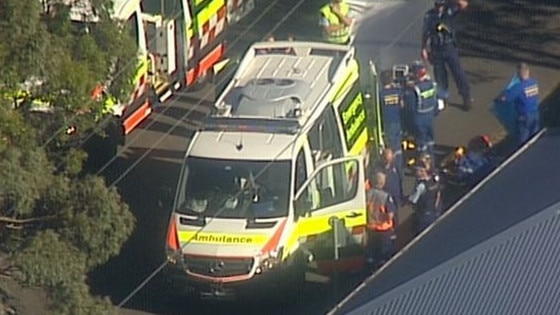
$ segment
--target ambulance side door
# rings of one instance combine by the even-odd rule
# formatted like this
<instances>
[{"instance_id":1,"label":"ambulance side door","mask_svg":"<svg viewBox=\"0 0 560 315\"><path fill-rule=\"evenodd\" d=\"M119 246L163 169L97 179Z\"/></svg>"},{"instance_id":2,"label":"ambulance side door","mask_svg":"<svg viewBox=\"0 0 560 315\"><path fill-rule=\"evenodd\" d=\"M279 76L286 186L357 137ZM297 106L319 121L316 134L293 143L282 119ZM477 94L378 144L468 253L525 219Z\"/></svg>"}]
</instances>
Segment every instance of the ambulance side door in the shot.
<instances>
[{"instance_id":1,"label":"ambulance side door","mask_svg":"<svg viewBox=\"0 0 560 315\"><path fill-rule=\"evenodd\" d=\"M382 113L379 98L379 91L380 87L379 76L374 62L369 60L369 66L367 70L367 76L365 79L365 107L368 119L367 118L370 136L375 144L377 144L378 148L384 147Z\"/></svg>"},{"instance_id":2,"label":"ambulance side door","mask_svg":"<svg viewBox=\"0 0 560 315\"><path fill-rule=\"evenodd\" d=\"M308 179L297 192L295 197L294 208L296 224L296 232L302 245L315 253L316 247L323 245L332 246L332 228L330 224L332 216L342 220L348 232L348 245L356 245L351 236L351 230L365 226L366 218L365 179L363 162L360 156L334 159L324 163L317 167Z\"/></svg>"}]
</instances>

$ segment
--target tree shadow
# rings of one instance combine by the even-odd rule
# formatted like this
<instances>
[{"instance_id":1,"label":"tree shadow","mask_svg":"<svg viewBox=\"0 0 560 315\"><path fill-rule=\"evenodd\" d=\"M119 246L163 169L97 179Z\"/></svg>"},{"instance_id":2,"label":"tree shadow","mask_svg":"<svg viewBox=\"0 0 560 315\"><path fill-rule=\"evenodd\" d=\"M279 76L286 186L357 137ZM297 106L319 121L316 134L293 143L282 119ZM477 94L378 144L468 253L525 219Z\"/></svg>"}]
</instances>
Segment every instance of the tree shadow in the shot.
<instances>
[{"instance_id":1,"label":"tree shadow","mask_svg":"<svg viewBox=\"0 0 560 315\"><path fill-rule=\"evenodd\" d=\"M146 159L136 165L138 159L145 153L147 149L128 149L126 158L121 158L103 173L109 183L114 181L116 175L122 175L123 171L133 167L139 169L130 173L116 184L124 201L128 204L136 219L136 228L129 240L125 243L119 255L113 258L106 264L98 268L91 273L89 279L94 294L108 295L115 302L119 302L124 298L124 294L130 291L165 260L164 249L164 243L169 216L171 209L166 209L161 206L160 198L169 198L174 195L166 191L175 187L181 167L182 151L170 150L152 150ZM179 162L171 162L172 159Z\"/></svg>"}]
</instances>

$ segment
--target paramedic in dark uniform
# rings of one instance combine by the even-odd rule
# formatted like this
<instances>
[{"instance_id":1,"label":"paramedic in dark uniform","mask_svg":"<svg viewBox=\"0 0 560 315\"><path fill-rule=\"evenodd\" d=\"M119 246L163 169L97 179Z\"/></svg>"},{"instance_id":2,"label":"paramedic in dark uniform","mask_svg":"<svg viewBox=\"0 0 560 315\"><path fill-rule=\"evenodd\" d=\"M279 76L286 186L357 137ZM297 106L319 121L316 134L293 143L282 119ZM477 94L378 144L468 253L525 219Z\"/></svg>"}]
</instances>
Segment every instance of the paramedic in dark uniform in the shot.
<instances>
[{"instance_id":1,"label":"paramedic in dark uniform","mask_svg":"<svg viewBox=\"0 0 560 315\"><path fill-rule=\"evenodd\" d=\"M510 89L506 91L500 100L510 103L515 103L517 114L517 134L518 144L521 145L534 135L540 130L539 103L539 86L537 81L530 77L530 71L529 66L525 63L518 64L518 76L520 81Z\"/></svg>"},{"instance_id":2,"label":"paramedic in dark uniform","mask_svg":"<svg viewBox=\"0 0 560 315\"><path fill-rule=\"evenodd\" d=\"M437 218L437 214L440 208L441 198L441 192L439 188L439 183L434 182L426 169L421 166L417 166L416 171L416 182L412 194L409 195L408 201L413 205L414 213L416 220L416 231L418 235L420 233L433 223Z\"/></svg>"},{"instance_id":3,"label":"paramedic in dark uniform","mask_svg":"<svg viewBox=\"0 0 560 315\"><path fill-rule=\"evenodd\" d=\"M380 92L379 99L381 103L381 107L383 119L383 127L385 136L386 146L392 150L398 170L401 171L403 166L402 147L402 137L401 116L403 107L402 94L403 93L402 89L395 84L391 73L387 71L381 73L381 79L383 86Z\"/></svg>"},{"instance_id":4,"label":"paramedic in dark uniform","mask_svg":"<svg viewBox=\"0 0 560 315\"><path fill-rule=\"evenodd\" d=\"M413 122L415 139L419 153L429 153L433 158L434 150L434 118L436 114L438 105L437 90L437 85L430 78L425 67L421 66L417 66L414 70L414 74L416 81L413 91L411 100L413 109Z\"/></svg>"},{"instance_id":5,"label":"paramedic in dark uniform","mask_svg":"<svg viewBox=\"0 0 560 315\"><path fill-rule=\"evenodd\" d=\"M391 148L385 148L383 152L382 159L375 164L374 171L385 175L385 183L384 190L392 197L395 206L394 221L395 230L397 228L398 220L398 213L399 209L402 205L404 197L403 190L403 175L402 170L399 169L395 162L395 157Z\"/></svg>"},{"instance_id":6,"label":"paramedic in dark uniform","mask_svg":"<svg viewBox=\"0 0 560 315\"><path fill-rule=\"evenodd\" d=\"M429 60L433 65L435 80L443 90L448 91L448 78L447 67L449 68L455 80L459 93L463 100L463 105L466 110L470 110L473 101L471 97L469 84L465 73L460 63L456 39L455 24L455 18L458 13L466 8L469 3L465 0L436 0L433 8L426 12L424 18L422 34L422 48L421 55L424 60Z\"/></svg>"}]
</instances>

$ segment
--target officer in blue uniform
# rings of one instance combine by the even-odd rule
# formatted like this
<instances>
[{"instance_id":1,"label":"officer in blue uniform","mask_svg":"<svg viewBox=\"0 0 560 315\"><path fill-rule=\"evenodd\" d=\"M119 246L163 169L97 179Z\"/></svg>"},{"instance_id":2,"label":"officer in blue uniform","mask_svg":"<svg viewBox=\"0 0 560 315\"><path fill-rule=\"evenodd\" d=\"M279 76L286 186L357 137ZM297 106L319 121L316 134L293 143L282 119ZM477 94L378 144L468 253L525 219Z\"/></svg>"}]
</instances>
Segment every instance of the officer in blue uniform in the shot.
<instances>
[{"instance_id":1,"label":"officer in blue uniform","mask_svg":"<svg viewBox=\"0 0 560 315\"><path fill-rule=\"evenodd\" d=\"M396 163L394 152L391 148L385 148L383 152L382 159L375 164L374 171L385 175L385 183L384 190L392 197L395 206L394 217L395 220L394 225L396 230L398 222L398 213L404 199L403 188L403 174Z\"/></svg>"},{"instance_id":2,"label":"officer in blue uniform","mask_svg":"<svg viewBox=\"0 0 560 315\"><path fill-rule=\"evenodd\" d=\"M381 77L383 88L381 89L379 99L380 99L383 119L383 126L387 147L392 150L397 168L400 173L404 164L402 154L402 138L401 115L403 106L402 95L402 89L397 86L393 81L392 73L388 72L382 72Z\"/></svg>"},{"instance_id":3,"label":"officer in blue uniform","mask_svg":"<svg viewBox=\"0 0 560 315\"><path fill-rule=\"evenodd\" d=\"M424 60L428 60L433 64L435 79L444 91L448 91L448 76L446 66L449 68L455 80L460 95L463 99L463 105L466 110L470 110L473 101L471 97L469 84L465 73L460 63L456 39L456 35L454 25L454 20L457 14L466 8L469 3L465 0L436 0L434 7L425 14L422 33L422 50L421 55Z\"/></svg>"},{"instance_id":4,"label":"officer in blue uniform","mask_svg":"<svg viewBox=\"0 0 560 315\"><path fill-rule=\"evenodd\" d=\"M529 66L525 63L518 64L518 75L520 80L521 81L505 92L505 93L501 98L502 101L515 104L518 116L517 123L517 130L518 144L521 145L538 132L540 128L539 105L539 86L537 81L530 77L530 71Z\"/></svg>"},{"instance_id":5,"label":"officer in blue uniform","mask_svg":"<svg viewBox=\"0 0 560 315\"><path fill-rule=\"evenodd\" d=\"M418 235L420 233L426 228L432 224L437 219L439 210L441 206L441 191L439 188L439 183L434 181L431 177L426 168L420 165L416 169L416 182L412 194L409 195L408 201L413 205L414 213L416 220L416 231Z\"/></svg>"},{"instance_id":6,"label":"officer in blue uniform","mask_svg":"<svg viewBox=\"0 0 560 315\"><path fill-rule=\"evenodd\" d=\"M432 81L428 75L427 70L424 66L416 66L413 70L416 79L416 83L413 89L414 91L412 99L410 100L414 109L413 117L413 121L415 132L415 139L419 153L427 153L433 157L434 152L433 149L435 144L434 139L434 118L437 111L438 104L437 91L437 85Z\"/></svg>"}]
</instances>

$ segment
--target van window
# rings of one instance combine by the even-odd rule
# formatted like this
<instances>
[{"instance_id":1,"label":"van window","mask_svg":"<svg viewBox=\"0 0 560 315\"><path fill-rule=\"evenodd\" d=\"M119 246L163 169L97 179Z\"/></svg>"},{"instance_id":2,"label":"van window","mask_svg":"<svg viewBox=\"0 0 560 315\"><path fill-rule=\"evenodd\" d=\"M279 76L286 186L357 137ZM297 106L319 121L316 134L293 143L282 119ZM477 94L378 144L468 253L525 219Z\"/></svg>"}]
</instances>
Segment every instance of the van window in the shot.
<instances>
[{"instance_id":1,"label":"van window","mask_svg":"<svg viewBox=\"0 0 560 315\"><path fill-rule=\"evenodd\" d=\"M303 184L307 179L307 168L305 156L304 151L305 150L301 149L297 156L296 160L295 173L295 184L294 195L300 189Z\"/></svg>"},{"instance_id":2,"label":"van window","mask_svg":"<svg viewBox=\"0 0 560 315\"><path fill-rule=\"evenodd\" d=\"M126 27L127 27L131 37L134 38L134 42L138 47L138 42L140 41L139 26L139 22L138 18L137 13L133 13L130 17L127 22Z\"/></svg>"},{"instance_id":3,"label":"van window","mask_svg":"<svg viewBox=\"0 0 560 315\"><path fill-rule=\"evenodd\" d=\"M210 217L243 219L283 217L287 215L289 209L291 160L234 160L201 158L189 156L186 160L186 165L182 174L182 181L177 202L177 212L183 214Z\"/></svg>"},{"instance_id":4,"label":"van window","mask_svg":"<svg viewBox=\"0 0 560 315\"><path fill-rule=\"evenodd\" d=\"M315 124L310 131L308 138L312 152L316 161L328 160L334 158L342 157L342 145L340 136L333 107L329 106Z\"/></svg>"},{"instance_id":5,"label":"van window","mask_svg":"<svg viewBox=\"0 0 560 315\"><path fill-rule=\"evenodd\" d=\"M319 170L296 201L295 206L301 210L312 211L321 210L330 206L348 201L356 197L358 185L358 180L359 172L358 165L356 160L351 160L338 163L327 166Z\"/></svg>"}]
</instances>

